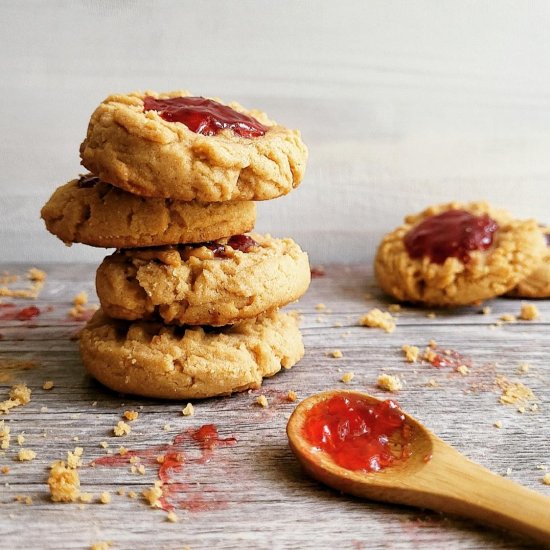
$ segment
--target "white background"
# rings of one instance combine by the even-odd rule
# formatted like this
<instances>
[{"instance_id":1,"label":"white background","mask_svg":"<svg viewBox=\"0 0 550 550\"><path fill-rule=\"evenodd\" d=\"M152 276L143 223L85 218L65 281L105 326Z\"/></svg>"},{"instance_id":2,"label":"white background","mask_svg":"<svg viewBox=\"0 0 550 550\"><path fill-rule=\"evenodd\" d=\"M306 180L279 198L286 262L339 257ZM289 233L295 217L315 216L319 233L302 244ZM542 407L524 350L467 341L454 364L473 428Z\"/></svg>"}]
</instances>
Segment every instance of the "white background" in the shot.
<instances>
[{"instance_id":1,"label":"white background","mask_svg":"<svg viewBox=\"0 0 550 550\"><path fill-rule=\"evenodd\" d=\"M404 214L444 200L485 198L513 210L519 216L533 216L550 223L550 3L542 1L312 1L302 0L40 1L0 1L0 256L3 261L99 261L106 251L78 245L68 248L47 233L39 219L39 209L55 187L73 178L80 170L78 152L92 110L109 93L145 89L168 90L185 87L197 95L213 95L262 109L282 124L301 129L311 153L306 177L301 187L286 197L259 205L258 230L295 238L309 252L314 262L369 260L380 236L397 225Z\"/></svg>"}]
</instances>

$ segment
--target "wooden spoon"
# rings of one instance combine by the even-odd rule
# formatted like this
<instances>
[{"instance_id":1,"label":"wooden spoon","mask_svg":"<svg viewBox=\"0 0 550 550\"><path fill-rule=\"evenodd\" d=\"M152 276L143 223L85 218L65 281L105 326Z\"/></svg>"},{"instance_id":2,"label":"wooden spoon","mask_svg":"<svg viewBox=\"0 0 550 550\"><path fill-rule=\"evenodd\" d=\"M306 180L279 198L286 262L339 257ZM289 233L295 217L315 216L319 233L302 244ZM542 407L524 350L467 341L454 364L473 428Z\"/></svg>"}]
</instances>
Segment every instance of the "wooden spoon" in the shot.
<instances>
[{"instance_id":1,"label":"wooden spoon","mask_svg":"<svg viewBox=\"0 0 550 550\"><path fill-rule=\"evenodd\" d=\"M343 492L370 499L415 506L458 515L527 535L546 543L550 543L550 499L508 480L469 460L432 433L416 420L405 413L405 422L412 427L412 435L409 442L412 452L410 457L378 472L351 471L335 464L328 454L313 447L302 435L303 424L309 410L318 402L337 396L355 395L373 403L380 403L378 399L360 392L346 391L327 391L307 398L299 404L289 419L287 430L290 447L307 472L320 481Z\"/></svg>"}]
</instances>

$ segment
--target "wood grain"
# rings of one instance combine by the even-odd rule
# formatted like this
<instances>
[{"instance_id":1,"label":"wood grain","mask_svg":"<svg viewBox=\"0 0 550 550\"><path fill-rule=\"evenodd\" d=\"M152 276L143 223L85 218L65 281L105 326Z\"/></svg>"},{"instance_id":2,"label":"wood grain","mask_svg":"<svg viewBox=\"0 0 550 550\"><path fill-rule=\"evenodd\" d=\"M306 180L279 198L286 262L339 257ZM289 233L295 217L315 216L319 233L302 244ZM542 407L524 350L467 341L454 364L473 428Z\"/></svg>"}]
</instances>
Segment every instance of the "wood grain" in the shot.
<instances>
[{"instance_id":1,"label":"wood grain","mask_svg":"<svg viewBox=\"0 0 550 550\"><path fill-rule=\"evenodd\" d=\"M36 304L44 312L30 323L0 320L0 374L11 373L12 379L0 384L3 397L14 382L26 382L33 391L32 401L5 416L14 437L10 449L0 457L0 466L9 466L0 495L0 548L82 549L99 540L113 540L113 548L236 548L409 548L420 547L487 548L529 548L531 543L512 535L476 526L471 522L404 507L378 504L340 495L312 481L301 470L288 447L284 426L294 406L283 398L288 390L296 390L300 399L325 389L344 387L339 378L350 370L356 375L348 387L384 397L374 384L380 371L400 375L407 384L397 397L401 405L457 450L498 474L507 474L513 480L547 495L550 489L541 482L544 471L537 466L550 463L550 429L547 409L550 396L550 374L548 367L550 301L538 301L542 319L490 328L503 312L519 313L519 300L494 299L490 315L481 315L476 307L438 313L432 320L423 309L403 308L394 334L358 326L358 317L372 307L386 307L390 302L377 292L368 266L327 266L325 277L315 278L307 295L295 306L302 312L306 356L295 368L267 380L260 391L224 398L195 402L195 417L182 417L182 403L132 399L109 392L84 375L72 336L83 325L67 317L73 295L85 289L93 296L94 265L43 265L49 276L39 300L17 304ZM200 452L190 439L185 441L186 464L173 478L188 485L180 493L179 523L167 523L165 512L150 509L142 500L114 494L118 488L140 492L154 483L157 469L148 465L144 475L130 473L129 465L120 468L86 467L81 468L82 489L97 494L108 489L114 496L110 505L52 504L45 484L50 463L78 445L84 447L85 464L107 453L98 444L106 440L115 453L120 445L134 450L169 444L176 434L211 423L217 424L221 437L236 436L237 445L217 448L209 462L200 464ZM472 366L466 377L450 369L405 363L400 347L404 344L426 345L430 339L467 357ZM538 401L538 411L519 413L516 407L499 404L500 390L493 384L497 373L532 387ZM114 438L111 431L125 409L139 410L140 416L127 437ZM25 463L14 460L19 448L16 435L25 432L25 446L37 451L37 460ZM38 366L27 370L5 369L5 360L34 361ZM259 408L254 401L261 392L271 401L268 409ZM33 497L30 507L13 501L17 494ZM24 273L26 265L3 265L2 269ZM522 361L531 364L528 374L516 374ZM44 380L53 380L56 386L50 392L41 389ZM339 348L344 356L336 360L327 354ZM328 310L315 309L322 302ZM438 387L427 385L432 378Z\"/></svg>"}]
</instances>

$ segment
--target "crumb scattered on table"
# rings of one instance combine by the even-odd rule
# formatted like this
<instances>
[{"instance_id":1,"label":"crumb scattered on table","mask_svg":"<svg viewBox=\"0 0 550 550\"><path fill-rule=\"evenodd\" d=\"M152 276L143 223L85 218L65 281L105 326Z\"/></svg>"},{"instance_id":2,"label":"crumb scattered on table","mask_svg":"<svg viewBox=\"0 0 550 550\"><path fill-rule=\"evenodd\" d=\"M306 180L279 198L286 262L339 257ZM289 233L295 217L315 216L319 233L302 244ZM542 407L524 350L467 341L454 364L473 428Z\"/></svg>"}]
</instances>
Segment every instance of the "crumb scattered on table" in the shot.
<instances>
[{"instance_id":1,"label":"crumb scattered on table","mask_svg":"<svg viewBox=\"0 0 550 550\"><path fill-rule=\"evenodd\" d=\"M24 449L20 449L18 453L18 460L21 461L31 461L35 459L37 455L35 451L31 449L25 448Z\"/></svg>"},{"instance_id":2,"label":"crumb scattered on table","mask_svg":"<svg viewBox=\"0 0 550 550\"><path fill-rule=\"evenodd\" d=\"M267 397L265 395L261 395L256 398L256 403L260 406L264 408L267 408L269 405Z\"/></svg>"},{"instance_id":3,"label":"crumb scattered on table","mask_svg":"<svg viewBox=\"0 0 550 550\"><path fill-rule=\"evenodd\" d=\"M134 421L138 418L139 414L137 411L131 410L126 410L125 412L124 410L123 416L126 420L130 421Z\"/></svg>"},{"instance_id":4,"label":"crumb scattered on table","mask_svg":"<svg viewBox=\"0 0 550 550\"><path fill-rule=\"evenodd\" d=\"M187 404L182 410L183 417L184 416L193 416L194 414L194 405L193 407L192 403L187 403Z\"/></svg>"},{"instance_id":5,"label":"crumb scattered on table","mask_svg":"<svg viewBox=\"0 0 550 550\"><path fill-rule=\"evenodd\" d=\"M291 390L289 390L286 397L289 402L295 402L297 399L297 394L295 391Z\"/></svg>"},{"instance_id":6,"label":"crumb scattered on table","mask_svg":"<svg viewBox=\"0 0 550 550\"><path fill-rule=\"evenodd\" d=\"M519 318L523 320L529 321L538 319L540 317L540 313L536 305L528 303L522 303Z\"/></svg>"},{"instance_id":7,"label":"crumb scattered on table","mask_svg":"<svg viewBox=\"0 0 550 550\"><path fill-rule=\"evenodd\" d=\"M343 356L343 354L341 350L339 349L335 349L330 352L329 355L334 358L342 358Z\"/></svg>"},{"instance_id":8,"label":"crumb scattered on table","mask_svg":"<svg viewBox=\"0 0 550 550\"><path fill-rule=\"evenodd\" d=\"M342 375L341 380L342 382L347 384L351 382L354 377L355 376L353 372L347 372Z\"/></svg>"},{"instance_id":9,"label":"crumb scattered on table","mask_svg":"<svg viewBox=\"0 0 550 550\"><path fill-rule=\"evenodd\" d=\"M159 508L163 505L160 501L163 495L162 482L160 481L156 481L153 486L143 491L142 494L145 499L151 507L155 508ZM135 498L135 492L133 497L131 495L132 491L127 494L131 498Z\"/></svg>"},{"instance_id":10,"label":"crumb scattered on table","mask_svg":"<svg viewBox=\"0 0 550 550\"><path fill-rule=\"evenodd\" d=\"M115 427L113 428L113 432L115 436L120 437L128 434L131 432L131 428L128 424L123 421L119 421Z\"/></svg>"},{"instance_id":11,"label":"crumb scattered on table","mask_svg":"<svg viewBox=\"0 0 550 550\"><path fill-rule=\"evenodd\" d=\"M54 385L54 382L51 380L47 380L43 382L42 389L46 390L50 390L53 389Z\"/></svg>"},{"instance_id":12,"label":"crumb scattered on table","mask_svg":"<svg viewBox=\"0 0 550 550\"><path fill-rule=\"evenodd\" d=\"M372 328L381 328L388 333L392 333L395 329L396 325L396 320L389 312L385 312L377 308L373 308L366 314L361 317L359 321L360 325Z\"/></svg>"},{"instance_id":13,"label":"crumb scattered on table","mask_svg":"<svg viewBox=\"0 0 550 550\"><path fill-rule=\"evenodd\" d=\"M406 361L410 363L414 363L417 362L419 355L419 348L415 346L406 344L402 346L402 351L404 352Z\"/></svg>"},{"instance_id":14,"label":"crumb scattered on table","mask_svg":"<svg viewBox=\"0 0 550 550\"><path fill-rule=\"evenodd\" d=\"M27 404L31 401L31 390L24 384L17 384L12 387L9 393L9 399L0 402L0 413L7 414L10 409Z\"/></svg>"},{"instance_id":15,"label":"crumb scattered on table","mask_svg":"<svg viewBox=\"0 0 550 550\"><path fill-rule=\"evenodd\" d=\"M57 502L76 502L80 495L80 480L78 472L76 469L67 468L63 461L57 461L52 464L50 474L48 481L52 501Z\"/></svg>"},{"instance_id":16,"label":"crumb scattered on table","mask_svg":"<svg viewBox=\"0 0 550 550\"><path fill-rule=\"evenodd\" d=\"M397 392L403 388L402 382L398 376L385 374L379 374L377 381L377 386L381 389L391 392Z\"/></svg>"}]
</instances>

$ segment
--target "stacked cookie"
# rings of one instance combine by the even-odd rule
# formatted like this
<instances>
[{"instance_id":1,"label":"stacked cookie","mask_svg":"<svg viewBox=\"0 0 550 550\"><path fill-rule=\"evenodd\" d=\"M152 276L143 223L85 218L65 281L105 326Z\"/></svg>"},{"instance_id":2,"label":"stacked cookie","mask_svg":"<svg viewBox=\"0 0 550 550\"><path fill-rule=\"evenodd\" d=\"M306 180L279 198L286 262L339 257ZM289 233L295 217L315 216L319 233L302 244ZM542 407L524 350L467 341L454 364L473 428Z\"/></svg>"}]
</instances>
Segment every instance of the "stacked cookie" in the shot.
<instances>
[{"instance_id":1,"label":"stacked cookie","mask_svg":"<svg viewBox=\"0 0 550 550\"><path fill-rule=\"evenodd\" d=\"M149 397L172 398L200 398L260 387L263 378L295 364L304 353L296 316L277 309L301 297L311 282L307 255L290 239L275 239L268 235L249 234L256 221L255 200L268 200L288 193L302 181L308 152L298 133L279 126L260 111L248 111L236 103L227 105L179 91L163 94L153 92L109 96L93 113L81 151L82 164L91 172L57 189L41 211L48 230L70 245L75 242L118 250L97 269L96 286L101 307L80 334L80 348L83 362L89 373L112 390Z\"/></svg>"},{"instance_id":2,"label":"stacked cookie","mask_svg":"<svg viewBox=\"0 0 550 550\"><path fill-rule=\"evenodd\" d=\"M451 203L430 207L418 214L407 216L404 224L384 237L378 249L375 264L375 270L378 281L383 290L399 300L434 306L458 306L474 304L508 293L523 297L550 297L550 241L544 234L545 230L534 220L518 220L505 210L496 209L483 202Z\"/></svg>"}]
</instances>

